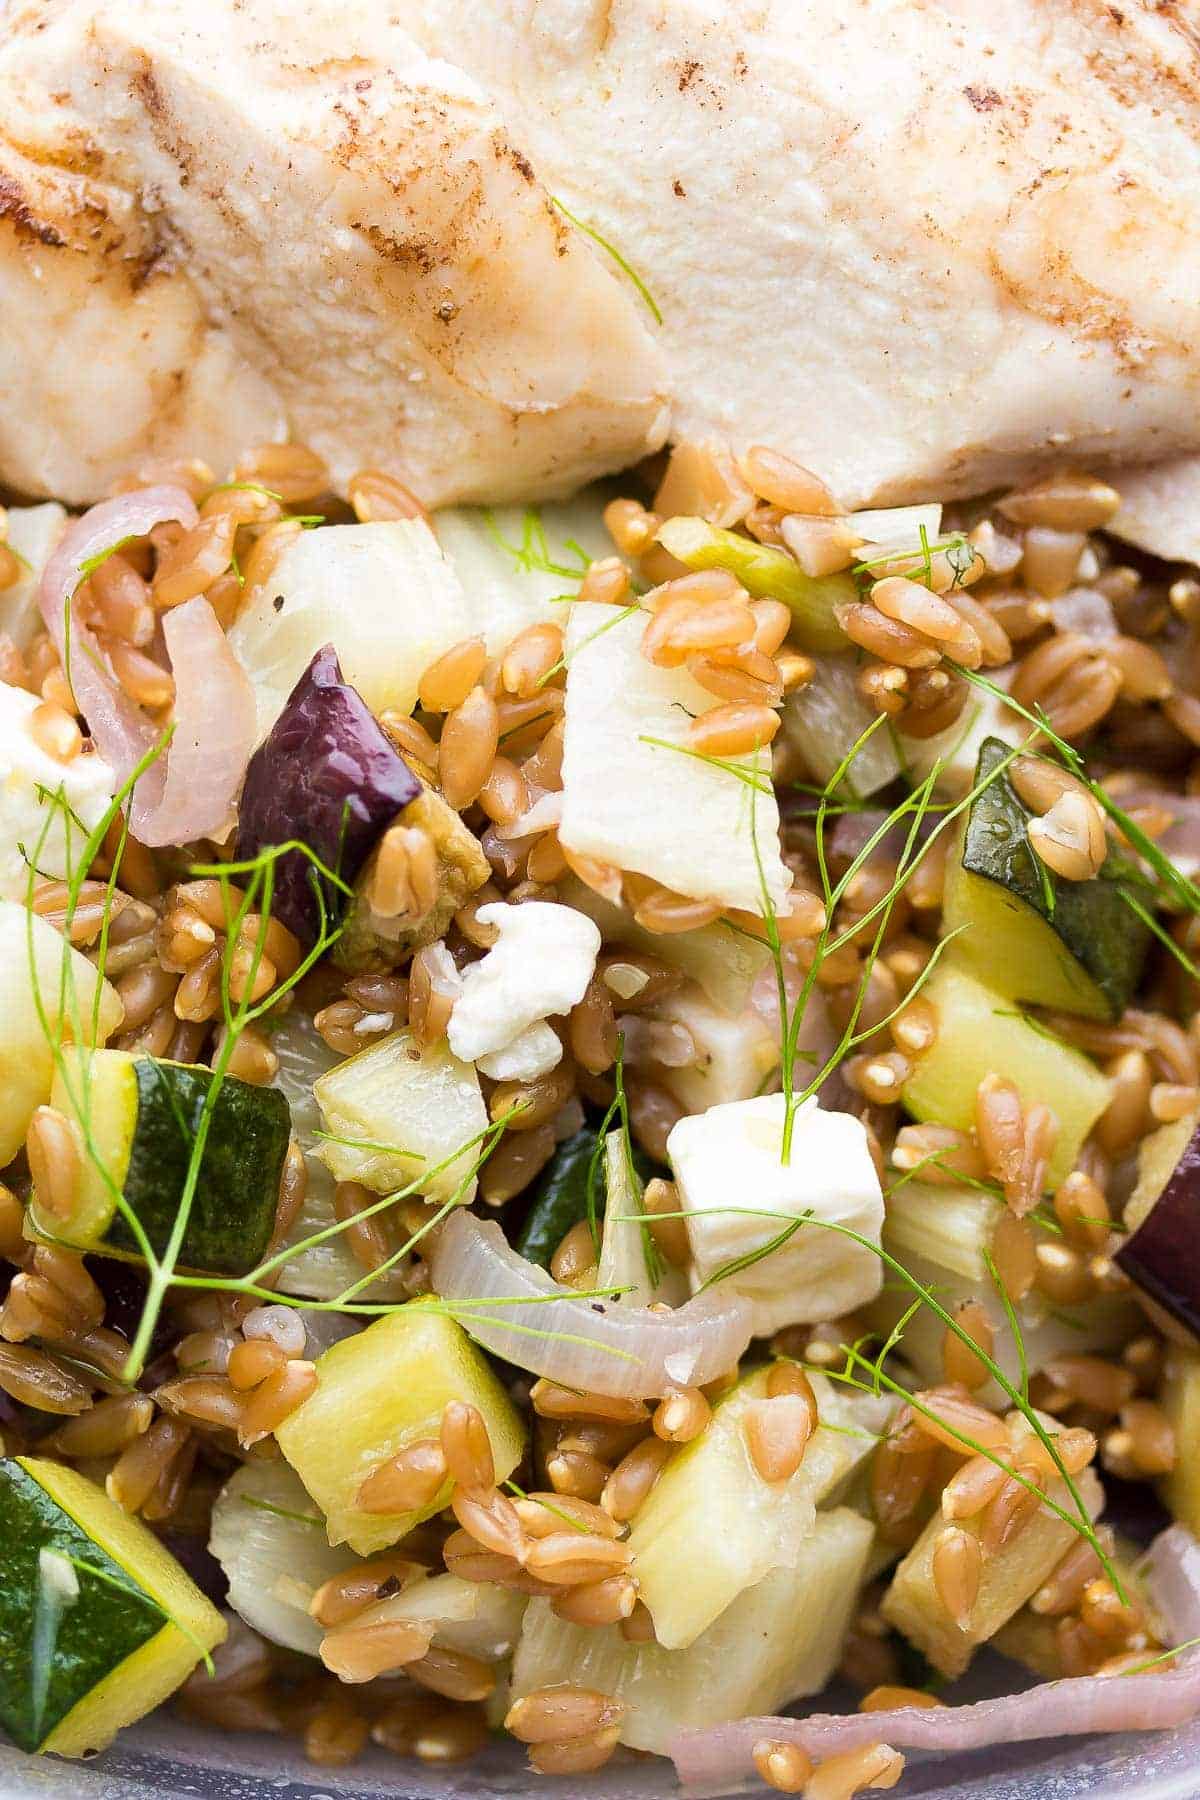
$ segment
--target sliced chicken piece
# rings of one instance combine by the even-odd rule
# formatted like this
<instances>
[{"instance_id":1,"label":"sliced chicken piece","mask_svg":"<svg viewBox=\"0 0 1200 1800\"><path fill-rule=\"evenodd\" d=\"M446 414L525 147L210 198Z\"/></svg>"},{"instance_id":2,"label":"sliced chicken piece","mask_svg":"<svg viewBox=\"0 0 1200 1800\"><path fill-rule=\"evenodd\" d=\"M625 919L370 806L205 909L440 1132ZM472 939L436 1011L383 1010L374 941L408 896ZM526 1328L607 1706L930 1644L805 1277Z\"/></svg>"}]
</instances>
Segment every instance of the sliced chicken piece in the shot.
<instances>
[{"instance_id":1,"label":"sliced chicken piece","mask_svg":"<svg viewBox=\"0 0 1200 1800\"><path fill-rule=\"evenodd\" d=\"M1121 495L1121 509L1107 528L1118 537L1163 558L1200 564L1200 457L1182 457L1150 468L1122 470L1117 482Z\"/></svg>"},{"instance_id":2,"label":"sliced chicken piece","mask_svg":"<svg viewBox=\"0 0 1200 1800\"><path fill-rule=\"evenodd\" d=\"M224 470L243 446L283 435L284 407L270 384L243 360L229 336L211 324L189 277L181 270L161 222L139 212L126 191L97 177L90 135L64 102L65 131L53 143L25 133L28 155L8 133L12 123L11 91L0 81L0 471L0 482L20 492L83 502L100 497L118 476L150 458L199 457ZM40 85L28 98L41 107Z\"/></svg>"},{"instance_id":3,"label":"sliced chicken piece","mask_svg":"<svg viewBox=\"0 0 1200 1800\"><path fill-rule=\"evenodd\" d=\"M455 59L487 88L544 181L636 268L661 309L673 404L672 434L767 442L792 451L853 505L970 493L1032 474L1053 462L1148 462L1200 444L1200 107L1195 4L1090 0L487 0L411 0L404 21L431 53Z\"/></svg>"},{"instance_id":4,"label":"sliced chicken piece","mask_svg":"<svg viewBox=\"0 0 1200 1800\"><path fill-rule=\"evenodd\" d=\"M18 415L0 425L0 479L82 500L102 488L139 434L144 448L174 440L226 466L230 441L278 434L283 424L324 454L339 478L368 463L399 466L428 503L567 491L661 443L667 425L662 367L638 298L558 209L472 79L420 51L380 5L226 0L199 9L189 1L34 0L13 17L0 68L0 195L12 188L10 237L0 243L0 338L15 331L31 372ZM86 382L78 422L70 407L78 357L72 344L57 377L44 372L60 318L79 309L83 289L90 360L107 363L104 384L125 396L116 446L97 436ZM264 405L222 425L220 454L203 428L214 374L232 399L242 399L240 369ZM163 422L173 397L163 378L183 362L183 416ZM86 169L50 183L29 180L33 160ZM183 274L143 284L149 246ZM73 453L56 464L46 441L62 434ZM194 333L216 359L200 380ZM95 248L85 248L91 207L100 206ZM64 207L75 257L60 252Z\"/></svg>"}]
</instances>

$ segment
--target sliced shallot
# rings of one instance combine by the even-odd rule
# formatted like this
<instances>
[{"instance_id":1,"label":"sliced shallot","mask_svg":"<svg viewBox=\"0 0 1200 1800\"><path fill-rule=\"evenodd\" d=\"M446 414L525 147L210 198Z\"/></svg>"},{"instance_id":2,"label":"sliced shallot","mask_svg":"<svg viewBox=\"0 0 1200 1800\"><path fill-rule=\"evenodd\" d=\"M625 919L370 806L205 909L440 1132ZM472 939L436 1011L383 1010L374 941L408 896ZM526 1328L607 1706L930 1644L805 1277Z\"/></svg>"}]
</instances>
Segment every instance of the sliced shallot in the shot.
<instances>
[{"instance_id":1,"label":"sliced shallot","mask_svg":"<svg viewBox=\"0 0 1200 1800\"><path fill-rule=\"evenodd\" d=\"M462 1323L485 1348L526 1370L577 1390L629 1398L660 1396L673 1387L703 1385L734 1367L750 1340L750 1313L742 1299L715 1292L694 1298L673 1312L659 1313L620 1307L607 1300L589 1300L557 1287L548 1275L509 1247L498 1226L460 1210L440 1229L432 1253L432 1284L437 1295L461 1308Z\"/></svg>"}]
</instances>

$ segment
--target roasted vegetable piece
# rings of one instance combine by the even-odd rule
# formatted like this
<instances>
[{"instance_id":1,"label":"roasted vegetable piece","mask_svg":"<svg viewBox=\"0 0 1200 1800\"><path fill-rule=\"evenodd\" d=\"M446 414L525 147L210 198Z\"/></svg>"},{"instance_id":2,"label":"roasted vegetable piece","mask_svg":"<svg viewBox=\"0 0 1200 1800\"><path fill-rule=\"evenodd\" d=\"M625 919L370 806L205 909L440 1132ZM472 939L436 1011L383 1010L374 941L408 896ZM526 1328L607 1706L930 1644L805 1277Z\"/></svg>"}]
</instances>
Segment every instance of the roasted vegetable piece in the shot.
<instances>
[{"instance_id":1,"label":"roasted vegetable piece","mask_svg":"<svg viewBox=\"0 0 1200 1800\"><path fill-rule=\"evenodd\" d=\"M421 787L356 690L343 681L336 651L329 644L317 652L248 768L241 801L236 855L239 860L255 858L264 850L300 839L347 884L352 884L383 831L418 794ZM300 851L290 851L275 862L272 913L308 946L316 942L320 926L319 883L328 916L342 910L330 883L320 882L310 860Z\"/></svg>"},{"instance_id":2,"label":"roasted vegetable piece","mask_svg":"<svg viewBox=\"0 0 1200 1800\"><path fill-rule=\"evenodd\" d=\"M660 529L657 537L670 554L692 569L724 568L730 571L752 596L780 599L793 612L795 639L807 650L826 652L844 649L849 641L835 617L835 606L859 598L855 582L848 572L819 577L807 576L791 556L779 549L697 518L678 517L668 520Z\"/></svg>"},{"instance_id":3,"label":"roasted vegetable piece","mask_svg":"<svg viewBox=\"0 0 1200 1800\"><path fill-rule=\"evenodd\" d=\"M587 1125L560 1145L536 1184L533 1199L515 1245L527 1260L547 1270L554 1252L569 1229L588 1216L588 1175L594 1156L596 1160L595 1203L598 1226L603 1219L607 1197L606 1158L597 1154L598 1134ZM634 1150L634 1167L643 1182L662 1172L639 1150Z\"/></svg>"},{"instance_id":4,"label":"roasted vegetable piece","mask_svg":"<svg viewBox=\"0 0 1200 1800\"><path fill-rule=\"evenodd\" d=\"M944 1676L956 1677L965 1671L977 1647L986 1641L1026 1603L1078 1537L1073 1526L1042 1507L1027 1520L1007 1544L983 1557L977 1594L959 1624L941 1596L933 1572L933 1554L945 1530L954 1528L979 1539L985 1515L958 1519L951 1528L937 1511L897 1570L880 1609L885 1619L908 1638ZM1091 1517L1097 1517L1103 1505L1103 1491L1093 1471L1085 1469L1075 1482ZM1051 1481L1046 1493L1068 1512L1074 1505L1063 1481Z\"/></svg>"},{"instance_id":5,"label":"roasted vegetable piece","mask_svg":"<svg viewBox=\"0 0 1200 1800\"><path fill-rule=\"evenodd\" d=\"M64 1052L50 1100L62 1113L78 1122L85 1150L72 1213L66 1218L45 1210L34 1193L30 1210L31 1225L45 1236L105 1255L138 1257L138 1242L117 1201L122 1194L157 1254L164 1252L174 1224L194 1150L195 1136L216 1080L211 1069L118 1050L69 1049ZM290 1136L290 1114L284 1094L226 1075L217 1090L179 1259L183 1266L225 1275L244 1275L261 1260L274 1229L280 1182Z\"/></svg>"},{"instance_id":6,"label":"roasted vegetable piece","mask_svg":"<svg viewBox=\"0 0 1200 1800\"><path fill-rule=\"evenodd\" d=\"M378 846L370 855L355 884L355 892L333 955L342 967L357 972L392 966L443 936L455 914L492 874L478 839L430 783L415 775L421 786L417 796L389 823L420 830L433 845L437 867L437 894L432 906L418 912L407 909L395 914L380 913L372 903L372 882L379 856Z\"/></svg>"},{"instance_id":7,"label":"roasted vegetable piece","mask_svg":"<svg viewBox=\"0 0 1200 1800\"><path fill-rule=\"evenodd\" d=\"M148 1529L76 1471L43 1459L0 1459L0 1723L20 1748L76 1756L105 1747L121 1728L148 1713L177 1688L200 1658L225 1638L225 1621Z\"/></svg>"},{"instance_id":8,"label":"roasted vegetable piece","mask_svg":"<svg viewBox=\"0 0 1200 1800\"><path fill-rule=\"evenodd\" d=\"M369 1555L399 1540L411 1527L446 1507L452 1487L448 1480L426 1506L407 1513L383 1514L364 1511L356 1502L361 1485L382 1463L413 1442L438 1436L442 1411L452 1399L475 1405L486 1422L499 1481L511 1474L524 1451L525 1433L519 1416L491 1368L459 1324L427 1304L416 1300L329 1350L317 1360L318 1390L280 1425L276 1435L281 1449L326 1517L330 1543L347 1542L358 1555Z\"/></svg>"},{"instance_id":9,"label":"roasted vegetable piece","mask_svg":"<svg viewBox=\"0 0 1200 1800\"><path fill-rule=\"evenodd\" d=\"M1005 774L999 774L978 794L967 814L961 842L953 853L945 887L943 926L947 933L958 931L957 950L986 984L1005 996L1092 1017L1117 1019L1132 998L1153 936L1123 896L1139 878L1131 862L1111 846L1099 875L1088 881L1056 880L1039 860L1029 842L1027 827L1031 816ZM980 748L975 784L984 781L1012 752L1009 745L990 737Z\"/></svg>"},{"instance_id":10,"label":"roasted vegetable piece","mask_svg":"<svg viewBox=\"0 0 1200 1800\"><path fill-rule=\"evenodd\" d=\"M903 1103L915 1117L969 1130L974 1126L978 1083L991 1071L1015 1082L1027 1107L1038 1100L1051 1108L1058 1123L1058 1136L1048 1170L1048 1186L1053 1190L1073 1168L1082 1142L1109 1100L1110 1084L1094 1063L1034 1022L1021 1016L1012 1002L985 985L956 954L957 943L949 948L922 991L938 1014L939 1029L936 1043L919 1057L903 1091Z\"/></svg>"},{"instance_id":11,"label":"roasted vegetable piece","mask_svg":"<svg viewBox=\"0 0 1200 1800\"><path fill-rule=\"evenodd\" d=\"M1125 1210L1124 1222L1129 1232L1117 1251L1115 1260L1137 1286L1194 1336L1200 1338L1200 1114L1194 1111L1145 1138L1139 1153L1139 1179Z\"/></svg>"}]
</instances>

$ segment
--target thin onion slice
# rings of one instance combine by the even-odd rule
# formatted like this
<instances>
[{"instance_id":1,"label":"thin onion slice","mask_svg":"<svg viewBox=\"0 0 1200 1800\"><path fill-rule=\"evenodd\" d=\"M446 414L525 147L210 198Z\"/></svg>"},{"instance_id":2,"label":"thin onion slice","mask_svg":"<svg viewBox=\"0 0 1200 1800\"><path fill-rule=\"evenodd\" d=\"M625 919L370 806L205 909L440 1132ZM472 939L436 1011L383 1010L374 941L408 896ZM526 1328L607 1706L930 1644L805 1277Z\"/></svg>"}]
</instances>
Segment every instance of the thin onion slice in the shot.
<instances>
[{"instance_id":1,"label":"thin onion slice","mask_svg":"<svg viewBox=\"0 0 1200 1800\"><path fill-rule=\"evenodd\" d=\"M911 1707L852 1715L815 1714L801 1719L777 1717L738 1720L715 1728L679 1733L669 1747L682 1783L697 1786L724 1783L753 1771L753 1748L765 1738L796 1744L816 1759L881 1741L894 1746L947 1753L973 1750L1001 1744L1092 1733L1166 1729L1182 1726L1200 1716L1200 1653L1184 1653L1174 1667L1155 1666L1143 1672L1072 1678L1042 1683L1020 1693L964 1705L935 1708ZM1200 1543L1178 1524L1159 1536L1148 1554L1148 1577L1153 1597L1177 1643L1187 1643L1200 1634Z\"/></svg>"},{"instance_id":2,"label":"thin onion slice","mask_svg":"<svg viewBox=\"0 0 1200 1800\"><path fill-rule=\"evenodd\" d=\"M570 1388L622 1398L659 1397L672 1386L704 1384L733 1369L750 1340L750 1312L742 1298L715 1293L694 1298L676 1310L659 1314L619 1306L605 1300L589 1300L557 1287L550 1277L509 1246L497 1225L459 1210L441 1227L432 1250L432 1286L440 1297L455 1304L467 1329L486 1349L520 1367Z\"/></svg>"},{"instance_id":3,"label":"thin onion slice","mask_svg":"<svg viewBox=\"0 0 1200 1800\"><path fill-rule=\"evenodd\" d=\"M140 775L130 803L130 824L136 838L149 845L177 844L225 831L253 744L253 696L247 679L227 647L221 627L206 599L195 599L168 616L163 629L176 683L173 744ZM41 582L40 606L48 631L66 665L74 695L98 749L122 785L161 739L161 725L126 695L107 667L98 638L69 605L87 565L128 539L146 536L158 524L174 520L189 529L199 517L190 496L180 488L156 485L97 504L70 525L48 563Z\"/></svg>"}]
</instances>

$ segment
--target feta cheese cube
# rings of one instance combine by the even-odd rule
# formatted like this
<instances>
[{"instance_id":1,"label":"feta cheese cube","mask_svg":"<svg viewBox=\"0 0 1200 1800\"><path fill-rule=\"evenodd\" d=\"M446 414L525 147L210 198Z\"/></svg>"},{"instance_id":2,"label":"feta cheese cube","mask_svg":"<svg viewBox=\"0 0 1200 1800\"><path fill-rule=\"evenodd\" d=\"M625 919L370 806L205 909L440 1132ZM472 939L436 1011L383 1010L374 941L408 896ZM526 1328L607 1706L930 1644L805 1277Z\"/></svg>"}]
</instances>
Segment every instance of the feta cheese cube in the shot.
<instances>
[{"instance_id":1,"label":"feta cheese cube","mask_svg":"<svg viewBox=\"0 0 1200 1800\"><path fill-rule=\"evenodd\" d=\"M33 863L40 878L65 879L73 872L87 836L103 816L114 791L114 778L108 764L95 753L84 752L65 764L45 752L33 736L30 719L41 703L39 696L0 682L0 898L25 901ZM47 797L61 794L61 802Z\"/></svg>"},{"instance_id":2,"label":"feta cheese cube","mask_svg":"<svg viewBox=\"0 0 1200 1800\"><path fill-rule=\"evenodd\" d=\"M568 1012L582 997L592 977L601 943L600 932L592 921L570 907L554 903L533 901L518 905L496 902L480 908L476 916L481 924L497 928L500 938L481 960L463 970L462 990L451 1015L447 1033L451 1049L461 1060L473 1062L509 1048L525 1031L547 1018Z\"/></svg>"},{"instance_id":3,"label":"feta cheese cube","mask_svg":"<svg viewBox=\"0 0 1200 1800\"><path fill-rule=\"evenodd\" d=\"M766 1246L791 1218L814 1215L775 1250L721 1284L752 1302L755 1335L767 1334L787 1325L835 1318L876 1297L882 1285L882 1265L875 1251L817 1223L822 1220L847 1227L879 1246L884 1202L862 1123L850 1114L822 1110L812 1098L796 1111L788 1164L780 1160L786 1100L778 1093L719 1105L676 1123L666 1145L685 1211L695 1215L686 1220L696 1276L703 1282L733 1261Z\"/></svg>"},{"instance_id":4,"label":"feta cheese cube","mask_svg":"<svg viewBox=\"0 0 1200 1800\"><path fill-rule=\"evenodd\" d=\"M563 1051L561 1040L548 1023L538 1022L528 1027L503 1048L477 1059L479 1071L496 1081L531 1081L555 1068L562 1059Z\"/></svg>"}]
</instances>

